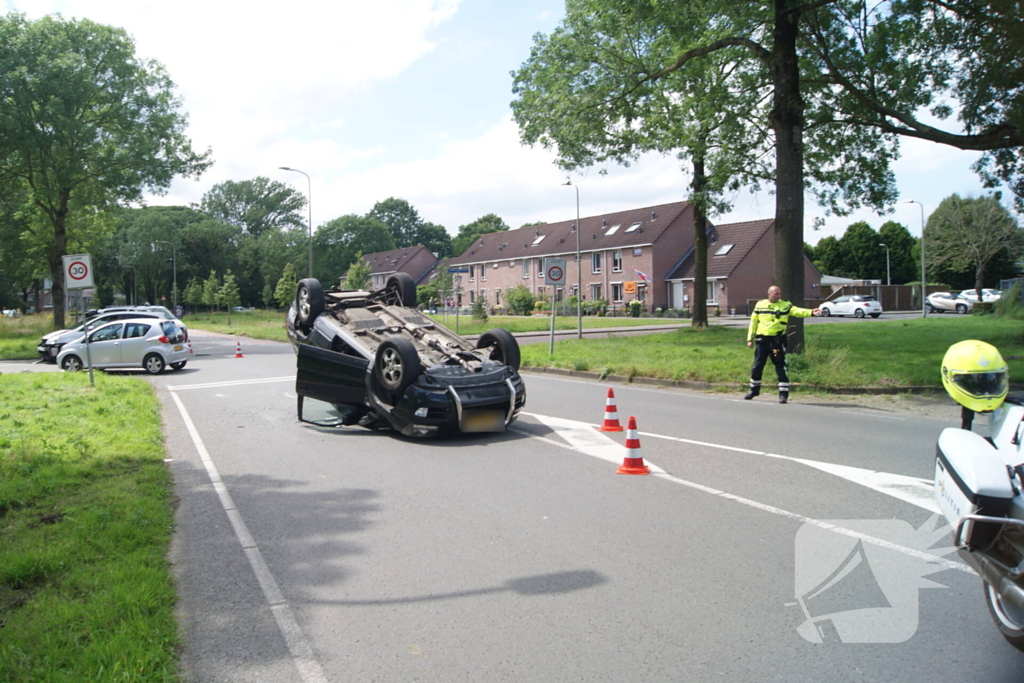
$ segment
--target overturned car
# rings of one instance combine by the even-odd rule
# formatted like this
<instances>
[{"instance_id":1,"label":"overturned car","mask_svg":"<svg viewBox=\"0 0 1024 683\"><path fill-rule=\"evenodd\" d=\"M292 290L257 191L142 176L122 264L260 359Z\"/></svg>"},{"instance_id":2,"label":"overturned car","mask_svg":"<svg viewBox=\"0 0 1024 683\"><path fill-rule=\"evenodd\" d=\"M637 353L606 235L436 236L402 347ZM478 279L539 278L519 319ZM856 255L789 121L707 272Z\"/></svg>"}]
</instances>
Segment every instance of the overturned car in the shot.
<instances>
[{"instance_id":1,"label":"overturned car","mask_svg":"<svg viewBox=\"0 0 1024 683\"><path fill-rule=\"evenodd\" d=\"M468 432L499 432L512 422L525 404L526 388L518 372L521 356L516 339L504 329L487 330L474 344L411 308L416 298L416 286L408 275L397 273L389 277L384 288L376 291L324 289L318 280L311 278L301 280L286 317L286 330L297 354L296 388L299 420L323 426L361 425L369 428L390 427L405 435L423 437Z\"/></svg>"}]
</instances>

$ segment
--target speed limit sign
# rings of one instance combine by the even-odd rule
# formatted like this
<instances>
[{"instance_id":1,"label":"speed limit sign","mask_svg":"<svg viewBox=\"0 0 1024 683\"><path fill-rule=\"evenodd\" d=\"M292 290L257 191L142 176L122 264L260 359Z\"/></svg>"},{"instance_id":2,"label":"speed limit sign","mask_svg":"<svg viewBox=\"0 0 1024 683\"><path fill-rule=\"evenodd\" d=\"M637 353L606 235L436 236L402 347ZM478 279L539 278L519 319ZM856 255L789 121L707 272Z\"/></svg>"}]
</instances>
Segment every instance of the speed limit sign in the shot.
<instances>
[{"instance_id":1,"label":"speed limit sign","mask_svg":"<svg viewBox=\"0 0 1024 683\"><path fill-rule=\"evenodd\" d=\"M66 289L75 289L90 288L94 286L93 274L91 266L91 258L89 254L79 254L77 255L69 255L63 256L63 268L64 272Z\"/></svg>"},{"instance_id":2,"label":"speed limit sign","mask_svg":"<svg viewBox=\"0 0 1024 683\"><path fill-rule=\"evenodd\" d=\"M565 281L565 274L566 260L559 258L546 258L544 261L544 266L545 284L550 285L564 285Z\"/></svg>"}]
</instances>

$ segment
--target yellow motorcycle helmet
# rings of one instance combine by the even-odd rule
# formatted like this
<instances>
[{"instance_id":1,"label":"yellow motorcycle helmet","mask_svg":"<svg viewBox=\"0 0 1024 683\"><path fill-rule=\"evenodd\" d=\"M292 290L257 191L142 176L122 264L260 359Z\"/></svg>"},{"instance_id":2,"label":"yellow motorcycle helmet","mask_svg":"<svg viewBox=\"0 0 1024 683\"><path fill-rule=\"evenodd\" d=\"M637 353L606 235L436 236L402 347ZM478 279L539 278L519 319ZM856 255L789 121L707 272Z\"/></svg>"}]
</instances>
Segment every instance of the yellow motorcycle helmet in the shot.
<instances>
[{"instance_id":1,"label":"yellow motorcycle helmet","mask_svg":"<svg viewBox=\"0 0 1024 683\"><path fill-rule=\"evenodd\" d=\"M990 412L1000 407L1007 396L1009 384L1008 367L997 348L987 343L976 340L967 340L955 344L950 347L943 358L941 372L943 385L949 395L959 404L976 412Z\"/></svg>"}]
</instances>

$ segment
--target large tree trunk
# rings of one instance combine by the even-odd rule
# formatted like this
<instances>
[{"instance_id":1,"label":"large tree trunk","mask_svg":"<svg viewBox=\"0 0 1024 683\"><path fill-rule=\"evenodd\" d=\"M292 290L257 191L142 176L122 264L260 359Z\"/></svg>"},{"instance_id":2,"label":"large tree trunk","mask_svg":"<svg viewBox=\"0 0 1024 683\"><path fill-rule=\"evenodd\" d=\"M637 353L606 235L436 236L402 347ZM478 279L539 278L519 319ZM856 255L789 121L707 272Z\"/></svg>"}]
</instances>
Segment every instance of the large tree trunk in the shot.
<instances>
[{"instance_id":1,"label":"large tree trunk","mask_svg":"<svg viewBox=\"0 0 1024 683\"><path fill-rule=\"evenodd\" d=\"M799 306L804 304L803 231L803 113L804 107L800 93L799 68L796 46L799 27L798 3L794 0L775 0L775 10L771 67L774 86L773 108L770 118L776 141L776 207L774 253L775 259L775 282L782 290L783 298ZM794 352L801 352L804 342L802 319L793 317L789 334L789 349Z\"/></svg>"},{"instance_id":2,"label":"large tree trunk","mask_svg":"<svg viewBox=\"0 0 1024 683\"><path fill-rule=\"evenodd\" d=\"M704 155L698 152L693 155L693 179L691 186L693 190L695 244L695 261L693 315L692 326L699 329L705 329L708 323L707 305L707 216L704 192L707 182L705 171Z\"/></svg>"}]
</instances>

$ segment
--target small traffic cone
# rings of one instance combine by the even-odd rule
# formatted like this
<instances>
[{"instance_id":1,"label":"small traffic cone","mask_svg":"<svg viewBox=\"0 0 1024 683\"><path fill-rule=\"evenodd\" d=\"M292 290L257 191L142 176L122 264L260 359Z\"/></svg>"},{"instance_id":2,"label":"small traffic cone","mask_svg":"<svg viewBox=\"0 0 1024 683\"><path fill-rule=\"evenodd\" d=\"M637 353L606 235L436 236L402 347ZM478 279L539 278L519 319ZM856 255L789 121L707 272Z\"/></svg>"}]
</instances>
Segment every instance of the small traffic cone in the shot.
<instances>
[{"instance_id":1,"label":"small traffic cone","mask_svg":"<svg viewBox=\"0 0 1024 683\"><path fill-rule=\"evenodd\" d=\"M625 445L626 453L622 465L617 469L617 474L645 475L649 474L650 468L644 464L635 418L631 415L629 418Z\"/></svg>"},{"instance_id":2,"label":"small traffic cone","mask_svg":"<svg viewBox=\"0 0 1024 683\"><path fill-rule=\"evenodd\" d=\"M195 354L190 339L187 343L189 354L190 356Z\"/></svg>"},{"instance_id":3,"label":"small traffic cone","mask_svg":"<svg viewBox=\"0 0 1024 683\"><path fill-rule=\"evenodd\" d=\"M606 404L603 423L597 430L607 432L620 432L624 430L620 424L618 418L613 389L609 388L607 393Z\"/></svg>"},{"instance_id":4,"label":"small traffic cone","mask_svg":"<svg viewBox=\"0 0 1024 683\"><path fill-rule=\"evenodd\" d=\"M244 358L244 357L241 352L241 348L240 341L239 339L236 343L236 352L234 356L234 358Z\"/></svg>"}]
</instances>

